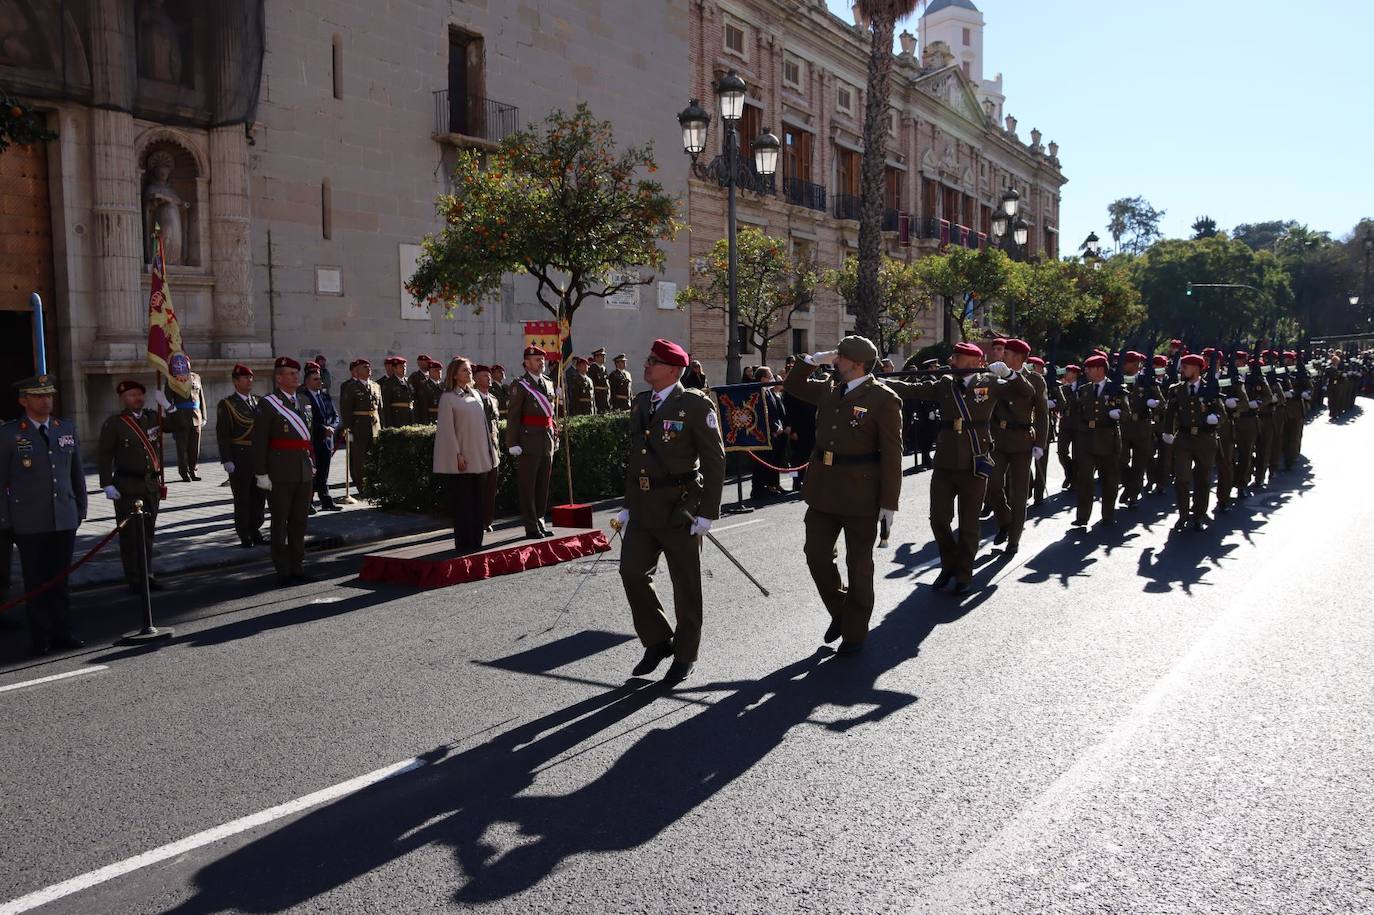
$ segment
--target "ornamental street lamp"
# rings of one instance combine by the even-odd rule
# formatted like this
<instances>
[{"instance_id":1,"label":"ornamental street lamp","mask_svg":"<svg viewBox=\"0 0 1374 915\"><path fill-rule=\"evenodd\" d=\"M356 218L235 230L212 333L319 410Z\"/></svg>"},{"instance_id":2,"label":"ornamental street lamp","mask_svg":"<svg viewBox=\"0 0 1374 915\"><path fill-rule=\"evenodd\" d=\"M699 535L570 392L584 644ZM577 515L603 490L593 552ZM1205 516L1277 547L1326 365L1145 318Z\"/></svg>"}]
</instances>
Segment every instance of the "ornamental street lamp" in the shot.
<instances>
[{"instance_id":1,"label":"ornamental street lamp","mask_svg":"<svg viewBox=\"0 0 1374 915\"><path fill-rule=\"evenodd\" d=\"M705 150L710 117L701 107L698 99L691 99L689 106L677 116L683 132L684 151L692 158L692 173L702 180L713 180L727 190L727 235L728 249L726 382L733 385L741 380L741 365L737 292L737 243L736 188L742 187L760 195L770 193L781 147L780 139L766 127L762 135L752 140L753 156L752 168L740 157L740 141L736 125L742 116L747 92L747 84L733 69L713 84L719 113L724 122L723 153L705 165L698 160Z\"/></svg>"},{"instance_id":2,"label":"ornamental street lamp","mask_svg":"<svg viewBox=\"0 0 1374 915\"><path fill-rule=\"evenodd\" d=\"M1015 223L1013 231L1013 238L1017 247L1024 249L1028 236L1028 224L1024 218L1018 218Z\"/></svg>"},{"instance_id":3,"label":"ornamental street lamp","mask_svg":"<svg viewBox=\"0 0 1374 915\"><path fill-rule=\"evenodd\" d=\"M1001 203L1002 212L1010 219L1015 217L1018 213L1020 194L1015 188L1009 188L1002 198Z\"/></svg>"}]
</instances>

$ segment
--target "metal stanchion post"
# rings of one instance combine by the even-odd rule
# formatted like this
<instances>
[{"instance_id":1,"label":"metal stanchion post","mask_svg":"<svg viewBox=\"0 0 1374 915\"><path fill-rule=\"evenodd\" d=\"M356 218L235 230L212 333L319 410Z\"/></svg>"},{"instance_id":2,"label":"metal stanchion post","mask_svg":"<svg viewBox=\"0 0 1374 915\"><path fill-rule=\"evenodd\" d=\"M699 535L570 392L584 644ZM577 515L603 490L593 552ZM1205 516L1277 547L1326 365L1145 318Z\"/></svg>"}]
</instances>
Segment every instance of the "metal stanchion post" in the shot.
<instances>
[{"instance_id":1,"label":"metal stanchion post","mask_svg":"<svg viewBox=\"0 0 1374 915\"><path fill-rule=\"evenodd\" d=\"M345 447L344 451L345 459L345 486L343 496L338 500L338 504L347 505L351 505L356 504L357 500L349 494L350 478L349 474L351 462L352 436L350 430L343 430Z\"/></svg>"},{"instance_id":2,"label":"metal stanchion post","mask_svg":"<svg viewBox=\"0 0 1374 915\"><path fill-rule=\"evenodd\" d=\"M746 503L743 490L743 473L738 465L742 462L741 452L731 452L735 456L737 500L733 505L722 506L721 515L734 515L751 513L755 510Z\"/></svg>"},{"instance_id":3,"label":"metal stanchion post","mask_svg":"<svg viewBox=\"0 0 1374 915\"><path fill-rule=\"evenodd\" d=\"M133 503L131 514L126 523L135 525L139 544L140 560L140 570L142 574L143 627L139 632L126 635L117 641L115 645L143 645L168 640L174 635L173 630L169 628L158 629L153 623L149 582L149 556L143 512L143 501L135 499Z\"/></svg>"}]
</instances>

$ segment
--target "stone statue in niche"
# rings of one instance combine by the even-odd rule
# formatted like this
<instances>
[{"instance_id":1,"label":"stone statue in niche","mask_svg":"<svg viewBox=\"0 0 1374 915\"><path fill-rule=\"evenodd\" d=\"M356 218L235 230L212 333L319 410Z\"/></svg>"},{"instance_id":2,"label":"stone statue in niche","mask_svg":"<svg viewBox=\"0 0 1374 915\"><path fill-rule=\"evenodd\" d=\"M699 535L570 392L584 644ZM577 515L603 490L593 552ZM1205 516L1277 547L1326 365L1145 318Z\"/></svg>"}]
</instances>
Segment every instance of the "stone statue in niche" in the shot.
<instances>
[{"instance_id":1,"label":"stone statue in niche","mask_svg":"<svg viewBox=\"0 0 1374 915\"><path fill-rule=\"evenodd\" d=\"M153 232L154 226L159 226L166 264L186 264L186 237L185 228L189 223L190 202L184 202L170 181L176 162L172 153L163 148L150 154L147 161L147 179L143 197L145 221L146 248L150 263L156 248Z\"/></svg>"},{"instance_id":2,"label":"stone statue in niche","mask_svg":"<svg viewBox=\"0 0 1374 915\"><path fill-rule=\"evenodd\" d=\"M144 0L138 24L138 72L141 77L163 82L178 84L182 82L183 69L181 29L166 10L164 0Z\"/></svg>"}]
</instances>

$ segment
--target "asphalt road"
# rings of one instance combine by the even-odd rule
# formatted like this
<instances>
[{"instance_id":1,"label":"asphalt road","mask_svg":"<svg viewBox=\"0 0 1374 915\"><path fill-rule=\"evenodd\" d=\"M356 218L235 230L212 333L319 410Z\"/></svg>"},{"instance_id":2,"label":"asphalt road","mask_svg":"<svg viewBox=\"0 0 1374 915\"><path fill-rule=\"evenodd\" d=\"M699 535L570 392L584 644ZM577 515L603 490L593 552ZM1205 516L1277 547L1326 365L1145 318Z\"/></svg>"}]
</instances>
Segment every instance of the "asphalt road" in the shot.
<instances>
[{"instance_id":1,"label":"asphalt road","mask_svg":"<svg viewBox=\"0 0 1374 915\"><path fill-rule=\"evenodd\" d=\"M1374 912L1374 701L1369 574L1374 518L1368 487L1374 417L1364 412L1336 425L1321 417L1308 427L1306 465L1205 533L1170 534L1172 499L1154 498L1120 515L1119 530L1069 532L1069 497L1057 494L1033 519L1011 563L986 543L974 593L963 600L928 588L936 573L927 522L928 476L908 475L892 548L879 557L878 609L867 651L850 660L819 646L825 621L801 557L801 503L789 502L719 523L719 536L773 591L765 600L708 544L707 633L695 676L675 690L625 678L639 656L612 555L426 594L356 582L357 552L313 560L328 582L269 592L263 566L180 579L166 601L177 638L156 653L104 648L0 673L0 687L72 671L91 671L0 693L0 913L24 911L57 886L41 913L494 912ZM83 595L86 624L118 631L133 611L117 591Z\"/></svg>"}]
</instances>

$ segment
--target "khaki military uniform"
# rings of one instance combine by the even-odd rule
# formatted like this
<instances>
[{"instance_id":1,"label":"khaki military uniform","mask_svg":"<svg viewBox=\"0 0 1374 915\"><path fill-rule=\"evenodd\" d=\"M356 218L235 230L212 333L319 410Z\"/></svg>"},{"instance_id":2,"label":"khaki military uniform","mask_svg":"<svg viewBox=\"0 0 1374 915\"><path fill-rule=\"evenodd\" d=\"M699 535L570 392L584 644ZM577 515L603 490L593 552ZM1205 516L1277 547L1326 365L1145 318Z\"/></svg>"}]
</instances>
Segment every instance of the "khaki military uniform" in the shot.
<instances>
[{"instance_id":1,"label":"khaki military uniform","mask_svg":"<svg viewBox=\"0 0 1374 915\"><path fill-rule=\"evenodd\" d=\"M312 498L314 474L311 407L307 399L290 396L278 389L263 399L252 433L253 470L256 476L267 475L272 486L268 496L271 512L271 556L278 576L283 579L303 574L304 547L308 512Z\"/></svg>"},{"instance_id":2,"label":"khaki military uniform","mask_svg":"<svg viewBox=\"0 0 1374 915\"><path fill-rule=\"evenodd\" d=\"M1074 467L1072 450L1075 433L1073 410L1073 402L1077 386L1060 383L1054 385L1051 399L1055 400L1058 419L1056 431L1057 455L1064 477L1064 488L1069 487L1074 479Z\"/></svg>"},{"instance_id":3,"label":"khaki military uniform","mask_svg":"<svg viewBox=\"0 0 1374 915\"><path fill-rule=\"evenodd\" d=\"M502 382L498 382L493 379L491 383L490 390L491 396L495 397L498 407L498 413L501 418L505 418L507 414L508 404L510 392L510 386Z\"/></svg>"},{"instance_id":4,"label":"khaki military uniform","mask_svg":"<svg viewBox=\"0 0 1374 915\"><path fill-rule=\"evenodd\" d=\"M589 365L587 376L591 383L594 392L595 412L599 414L608 412L610 408L610 391L608 383L608 370L604 364L592 361Z\"/></svg>"},{"instance_id":5,"label":"khaki military uniform","mask_svg":"<svg viewBox=\"0 0 1374 915\"><path fill-rule=\"evenodd\" d=\"M366 493L364 474L366 458L380 429L380 415L382 404L382 393L379 385L374 381L351 378L341 383L338 405L341 426L348 436L347 446L349 469L353 482L361 495Z\"/></svg>"},{"instance_id":6,"label":"khaki military uniform","mask_svg":"<svg viewBox=\"0 0 1374 915\"><path fill-rule=\"evenodd\" d=\"M630 409L632 386L633 382L632 377L627 370L614 369L609 373L607 381L609 388L609 409L619 411Z\"/></svg>"},{"instance_id":7,"label":"khaki military uniform","mask_svg":"<svg viewBox=\"0 0 1374 915\"><path fill-rule=\"evenodd\" d=\"M990 456L993 446L990 421L998 401L1034 399L1034 388L1020 373L1013 373L1003 384L992 374L981 373L963 377L947 376L921 383L886 381L904 399L935 402L942 418L939 424L931 483L931 527L940 551L942 570L955 576L960 585L971 583L980 534L979 517L987 486L987 478L976 473L975 453ZM969 412L971 429L965 423L958 405L960 398ZM951 526L957 514L959 526L957 540Z\"/></svg>"},{"instance_id":8,"label":"khaki military uniform","mask_svg":"<svg viewBox=\"0 0 1374 915\"><path fill-rule=\"evenodd\" d=\"M1266 460L1266 466L1271 477L1282 467L1283 451L1287 433L1288 403L1294 396L1290 377L1286 372L1282 372L1275 368L1267 373L1271 386L1278 399L1275 404L1271 419L1272 429L1270 445Z\"/></svg>"},{"instance_id":9,"label":"khaki military uniform","mask_svg":"<svg viewBox=\"0 0 1374 915\"><path fill-rule=\"evenodd\" d=\"M551 384L544 376L531 376L527 371L510 386L506 439L507 447L519 446L522 451L517 460L517 478L520 510L527 536L540 536L543 530L543 519L548 509L549 491L553 455L557 441L557 433L552 409L554 394ZM536 397L531 388L541 396Z\"/></svg>"},{"instance_id":10,"label":"khaki military uniform","mask_svg":"<svg viewBox=\"0 0 1374 915\"><path fill-rule=\"evenodd\" d=\"M1209 414L1221 417L1225 409L1222 399L1208 395L1208 381L1200 379L1192 383L1181 381L1171 387L1166 398L1164 432L1175 436L1173 447L1176 502L1181 521L1191 517L1199 524L1208 511L1211 477L1217 455L1216 426L1206 422Z\"/></svg>"},{"instance_id":11,"label":"khaki military uniform","mask_svg":"<svg viewBox=\"0 0 1374 915\"><path fill-rule=\"evenodd\" d=\"M192 371L189 376L189 393L179 392L174 389L170 380L165 384L164 393L167 399L175 409L168 412L164 424L167 430L173 435L176 451L178 474L184 480L192 479L198 468L201 429L205 422L204 397L200 376Z\"/></svg>"},{"instance_id":12,"label":"khaki military uniform","mask_svg":"<svg viewBox=\"0 0 1374 915\"><path fill-rule=\"evenodd\" d=\"M1233 501L1235 488L1236 413L1241 405L1237 397L1237 406L1234 410L1224 402L1241 392L1233 390L1233 386L1229 377L1219 377L1218 382L1218 389L1223 408L1216 429L1217 446L1216 473L1216 491L1219 511L1227 511Z\"/></svg>"},{"instance_id":13,"label":"khaki military uniform","mask_svg":"<svg viewBox=\"0 0 1374 915\"><path fill-rule=\"evenodd\" d=\"M1263 412L1268 407L1271 411L1273 395L1267 382L1257 368L1251 366L1249 371L1242 377L1243 382L1240 392L1236 395L1239 402L1234 414L1235 434L1235 483L1242 495L1249 491L1250 487L1260 480L1262 473L1256 462L1257 453L1267 453L1269 431L1271 427ZM1250 406L1251 402L1257 403L1255 407Z\"/></svg>"},{"instance_id":14,"label":"khaki military uniform","mask_svg":"<svg viewBox=\"0 0 1374 915\"><path fill-rule=\"evenodd\" d=\"M1291 384L1293 395L1286 403L1287 417L1285 428L1283 454L1284 469L1290 470L1294 467L1301 453L1303 434L1307 417L1307 402L1303 395L1311 393L1313 385L1310 378L1297 372L1296 368L1290 367Z\"/></svg>"},{"instance_id":15,"label":"khaki military uniform","mask_svg":"<svg viewBox=\"0 0 1374 915\"><path fill-rule=\"evenodd\" d=\"M97 463L100 487L115 486L121 497L114 502L116 521L121 522L132 514L134 500L142 500L143 530L141 534L131 522L119 531L119 549L125 580L129 585L141 586L145 569L140 543L146 552L146 573L151 576L154 551L154 536L161 491L162 442L158 416L153 410L136 411L125 410L110 417L103 423L98 440Z\"/></svg>"},{"instance_id":16,"label":"khaki military uniform","mask_svg":"<svg viewBox=\"0 0 1374 915\"><path fill-rule=\"evenodd\" d=\"M1090 518L1095 497L1095 477L1101 479L1102 495L1101 520L1109 522L1113 520L1120 482L1120 468L1122 448L1119 421L1110 417L1110 410L1120 410L1123 418L1129 409L1125 392L1121 386L1108 379L1099 384L1088 381L1080 383L1074 399L1075 435L1074 451L1075 471L1075 489L1077 504L1076 523L1086 524Z\"/></svg>"},{"instance_id":17,"label":"khaki military uniform","mask_svg":"<svg viewBox=\"0 0 1374 915\"><path fill-rule=\"evenodd\" d=\"M234 526L242 544L246 546L261 542L260 529L265 515L266 493L255 485L252 454L252 434L261 399L255 395L241 396L237 392L222 399L217 406L216 434L222 463L234 465L229 477L234 503Z\"/></svg>"},{"instance_id":18,"label":"khaki military uniform","mask_svg":"<svg viewBox=\"0 0 1374 915\"><path fill-rule=\"evenodd\" d=\"M566 387L564 392L570 415L574 416L593 415L597 412L596 395L592 380L589 376L575 370L567 374L565 383Z\"/></svg>"},{"instance_id":19,"label":"khaki military uniform","mask_svg":"<svg viewBox=\"0 0 1374 915\"><path fill-rule=\"evenodd\" d=\"M1124 387L1126 406L1122 411L1120 426L1122 445L1120 472L1126 502L1133 505L1140 496L1153 461L1155 437L1156 410L1163 407L1163 392L1148 372L1143 372ZM1156 401L1156 408L1149 407L1149 401Z\"/></svg>"},{"instance_id":20,"label":"khaki military uniform","mask_svg":"<svg viewBox=\"0 0 1374 915\"><path fill-rule=\"evenodd\" d=\"M382 397L381 428L397 428L415 423L413 409L413 394L409 384L405 380L392 376L384 376L378 383Z\"/></svg>"},{"instance_id":21,"label":"khaki military uniform","mask_svg":"<svg viewBox=\"0 0 1374 915\"><path fill-rule=\"evenodd\" d=\"M668 389L655 410L653 395L644 391L635 400L629 417L631 445L628 457L625 503L629 515L621 549L620 572L636 633L645 647L659 646L671 639L674 656L681 663L693 663L698 656L703 618L701 575L701 538L689 533L695 516L718 519L724 476L724 449L714 406L703 393L683 388L680 383ZM670 624L652 581L660 557L665 557L673 589L676 627Z\"/></svg>"},{"instance_id":22,"label":"khaki military uniform","mask_svg":"<svg viewBox=\"0 0 1374 915\"><path fill-rule=\"evenodd\" d=\"M1046 384L1041 376L1024 368L1018 373L1029 383L1030 394L999 399L995 404L991 423L995 468L988 482L987 501L1001 529L1006 532L1009 548L1016 549L1022 533L1030 490L1031 465L1033 448L1047 449L1049 432Z\"/></svg>"}]
</instances>

